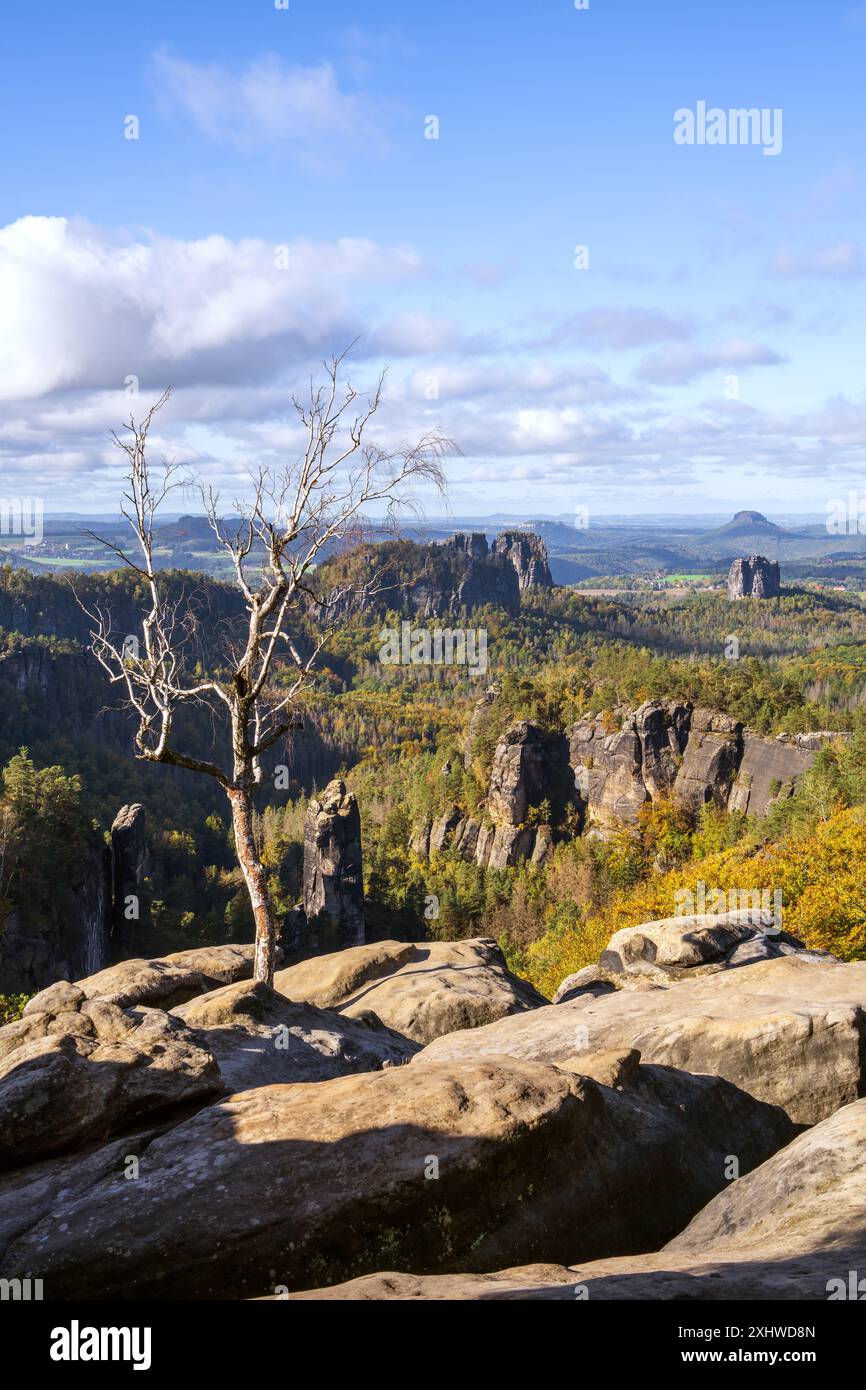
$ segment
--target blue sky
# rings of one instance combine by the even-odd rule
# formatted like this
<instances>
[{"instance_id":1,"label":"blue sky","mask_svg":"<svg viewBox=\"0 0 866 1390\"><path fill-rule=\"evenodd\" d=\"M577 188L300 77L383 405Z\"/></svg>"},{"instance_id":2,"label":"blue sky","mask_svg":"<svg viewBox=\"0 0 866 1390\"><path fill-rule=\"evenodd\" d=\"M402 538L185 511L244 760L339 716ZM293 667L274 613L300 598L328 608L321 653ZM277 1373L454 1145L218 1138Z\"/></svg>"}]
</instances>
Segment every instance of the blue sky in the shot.
<instances>
[{"instance_id":1,"label":"blue sky","mask_svg":"<svg viewBox=\"0 0 866 1390\"><path fill-rule=\"evenodd\" d=\"M292 0L287 11L263 0L70 6L55 1L5 14L0 191L0 493L44 496L50 506L114 510L119 472L105 433L130 411L130 378L147 401L171 381L175 396L160 421L159 445L229 491L240 491L248 464L283 457L295 444L288 399L321 358L359 336L352 376L363 386L387 363L390 387L376 427L388 445L440 426L462 447L449 469L451 507L459 514L716 512L747 505L772 513L823 512L829 499L866 484L866 372L862 348L866 282L866 188L863 163L866 3L732 0L724 5L557 0L413 3ZM767 156L759 145L676 145L673 113L702 101L712 107L781 110L782 150ZM589 269L575 268L575 247L588 247ZM439 118L439 139L425 139L427 117ZM138 139L125 139L127 117L138 118Z\"/></svg>"}]
</instances>

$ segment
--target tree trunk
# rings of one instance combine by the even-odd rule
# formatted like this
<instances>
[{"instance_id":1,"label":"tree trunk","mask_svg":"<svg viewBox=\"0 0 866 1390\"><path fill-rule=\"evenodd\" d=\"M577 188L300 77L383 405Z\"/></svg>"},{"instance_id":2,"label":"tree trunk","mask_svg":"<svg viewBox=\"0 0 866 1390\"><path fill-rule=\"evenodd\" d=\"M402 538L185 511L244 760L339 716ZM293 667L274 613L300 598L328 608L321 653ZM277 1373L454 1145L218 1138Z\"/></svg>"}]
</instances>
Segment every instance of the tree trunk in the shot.
<instances>
[{"instance_id":1,"label":"tree trunk","mask_svg":"<svg viewBox=\"0 0 866 1390\"><path fill-rule=\"evenodd\" d=\"M231 804L236 851L252 906L255 923L255 952L254 979L272 986L275 966L277 927L264 867L261 862L254 840L252 802L248 790L230 788L227 792Z\"/></svg>"}]
</instances>

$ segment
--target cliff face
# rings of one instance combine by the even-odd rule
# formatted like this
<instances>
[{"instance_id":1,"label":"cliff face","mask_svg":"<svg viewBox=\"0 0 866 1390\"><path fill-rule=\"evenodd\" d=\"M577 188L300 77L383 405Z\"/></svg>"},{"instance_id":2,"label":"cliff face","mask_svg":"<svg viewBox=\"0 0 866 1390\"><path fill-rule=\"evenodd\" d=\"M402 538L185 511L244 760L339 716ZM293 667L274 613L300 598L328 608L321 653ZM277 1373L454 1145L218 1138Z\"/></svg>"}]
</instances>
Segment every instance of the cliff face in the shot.
<instances>
[{"instance_id":1,"label":"cliff face","mask_svg":"<svg viewBox=\"0 0 866 1390\"><path fill-rule=\"evenodd\" d=\"M532 587L553 588L545 542L534 533L505 532L498 535L490 548L483 533L458 533L437 550L463 562L463 572L457 574L450 594L440 594L438 611L457 612L489 604L517 611L521 592Z\"/></svg>"},{"instance_id":2,"label":"cliff face","mask_svg":"<svg viewBox=\"0 0 866 1390\"><path fill-rule=\"evenodd\" d=\"M416 828L410 847L421 857L449 849L485 868L505 868L526 860L543 864L557 840L573 836L580 829L603 835L623 824L634 824L643 805L672 796L694 811L709 802L728 810L764 816L775 800L788 798L824 743L839 736L828 732L767 738L754 734L737 721L717 711L683 702L648 701L634 711L622 711L621 726L613 731L602 717L581 719L564 735L549 734L525 720L506 729L494 750L486 799L478 816L469 816L456 804L428 825ZM496 693L492 689L477 703L476 716L481 717ZM539 815L544 802L550 805L550 818Z\"/></svg>"},{"instance_id":3,"label":"cliff face","mask_svg":"<svg viewBox=\"0 0 866 1390\"><path fill-rule=\"evenodd\" d=\"M142 922L142 893L146 868L145 811L141 804L133 804L121 808L114 821L111 831L112 874L113 882L112 934L115 954L124 957L134 956Z\"/></svg>"},{"instance_id":4,"label":"cliff face","mask_svg":"<svg viewBox=\"0 0 866 1390\"><path fill-rule=\"evenodd\" d=\"M382 611L399 609L425 619L457 617L487 605L513 612L519 611L521 591L534 586L553 587L545 543L533 533L508 532L498 536L491 547L483 533L459 532L443 543L420 545L407 541L387 542L356 551L323 567L323 577L334 611L345 617L354 611ZM374 566L384 579L376 595L357 595L352 591L360 588L359 575L367 577Z\"/></svg>"},{"instance_id":5,"label":"cliff face","mask_svg":"<svg viewBox=\"0 0 866 1390\"><path fill-rule=\"evenodd\" d=\"M495 748L483 817L468 816L457 806L450 808L439 819L415 832L411 848L422 857L453 847L462 858L492 869L510 867L527 858L538 864L544 862L556 840L553 825L539 820L539 810L546 802L558 822L572 800L568 744L564 735L548 734L528 721L520 721L505 731ZM490 690L479 705L490 703L495 693Z\"/></svg>"},{"instance_id":6,"label":"cliff face","mask_svg":"<svg viewBox=\"0 0 866 1390\"><path fill-rule=\"evenodd\" d=\"M543 540L533 533L517 532L502 532L494 541L492 549L493 555L504 560L513 565L518 577L519 587L521 591L534 587L553 588L553 581L549 566L547 548Z\"/></svg>"},{"instance_id":7,"label":"cliff face","mask_svg":"<svg viewBox=\"0 0 866 1390\"><path fill-rule=\"evenodd\" d=\"M681 703L648 702L625 716L620 730L611 733L599 718L580 720L569 732L571 761L588 824L603 828L635 820L642 804L672 794L693 810L710 801L725 809L765 816L772 802L792 795L797 779L807 770L820 746L838 735L823 733L765 738L746 730L741 723L716 711Z\"/></svg>"},{"instance_id":8,"label":"cliff face","mask_svg":"<svg viewBox=\"0 0 866 1390\"><path fill-rule=\"evenodd\" d=\"M759 555L752 555L745 559L737 559L732 563L727 580L728 598L735 601L748 597L763 599L777 597L781 594L779 564Z\"/></svg>"},{"instance_id":9,"label":"cliff face","mask_svg":"<svg viewBox=\"0 0 866 1390\"><path fill-rule=\"evenodd\" d=\"M56 911L44 904L36 915L15 909L8 913L0 931L0 993L31 993L61 978L80 978L106 966L110 959L111 899L111 858L109 848L95 834L88 842L74 881Z\"/></svg>"},{"instance_id":10,"label":"cliff face","mask_svg":"<svg viewBox=\"0 0 866 1390\"><path fill-rule=\"evenodd\" d=\"M305 820L304 835L304 912L312 946L319 947L321 935L326 949L337 949L364 944L365 935L360 814L355 796L347 790L345 783L338 779L331 782L319 798L310 800Z\"/></svg>"}]
</instances>

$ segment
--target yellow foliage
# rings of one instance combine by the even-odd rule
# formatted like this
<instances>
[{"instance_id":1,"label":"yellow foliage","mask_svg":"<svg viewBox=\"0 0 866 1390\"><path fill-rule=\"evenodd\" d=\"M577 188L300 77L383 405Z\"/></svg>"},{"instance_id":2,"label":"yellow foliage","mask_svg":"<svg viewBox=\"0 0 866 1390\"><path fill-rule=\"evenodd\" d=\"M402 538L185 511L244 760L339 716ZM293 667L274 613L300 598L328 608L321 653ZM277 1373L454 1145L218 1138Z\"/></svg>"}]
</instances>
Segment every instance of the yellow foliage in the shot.
<instances>
[{"instance_id":1,"label":"yellow foliage","mask_svg":"<svg viewBox=\"0 0 866 1390\"><path fill-rule=\"evenodd\" d=\"M844 960L866 958L866 885L863 868L866 857L866 807L839 810L804 836L791 835L775 844L760 847L734 847L652 877L614 895L610 902L567 930L552 930L527 949L527 974L535 986L550 997L565 976L595 962L612 934L621 929L682 912L677 890L689 889L698 901L698 883L704 883L706 899L714 888L728 894L728 906L754 893L767 892L772 904L774 892L781 891L783 928L814 948L826 949Z\"/></svg>"}]
</instances>

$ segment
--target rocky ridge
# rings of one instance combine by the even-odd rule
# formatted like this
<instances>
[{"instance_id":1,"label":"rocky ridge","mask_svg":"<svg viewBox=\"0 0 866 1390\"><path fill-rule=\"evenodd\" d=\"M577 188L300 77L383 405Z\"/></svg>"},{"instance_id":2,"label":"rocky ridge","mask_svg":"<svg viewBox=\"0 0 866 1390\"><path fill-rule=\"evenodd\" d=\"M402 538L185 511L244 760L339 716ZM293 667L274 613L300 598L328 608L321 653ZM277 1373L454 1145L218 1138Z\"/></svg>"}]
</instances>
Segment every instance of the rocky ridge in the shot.
<instances>
[{"instance_id":1,"label":"rocky ridge","mask_svg":"<svg viewBox=\"0 0 866 1390\"><path fill-rule=\"evenodd\" d=\"M828 732L762 737L727 715L686 702L652 700L633 710L619 710L619 729L605 715L583 718L562 733L549 733L528 721L518 721L503 732L493 753L485 802L479 814L471 815L455 805L414 831L411 848L422 857L448 848L484 867L505 868L526 860L542 864L557 840L582 829L603 835L623 824L635 823L643 805L673 796L693 811L710 802L727 810L764 816L776 801L788 798L822 746L845 735ZM497 696L493 687L477 703L466 738L465 763L470 766L478 729ZM545 801L558 810L559 821L540 823L537 812ZM569 807L576 813L571 825L565 823Z\"/></svg>"},{"instance_id":2,"label":"rocky ridge","mask_svg":"<svg viewBox=\"0 0 866 1390\"><path fill-rule=\"evenodd\" d=\"M0 1032L0 1278L16 1278L38 1268L50 1298L268 1297L281 1288L313 1298L512 1298L607 1297L763 1297L786 1287L791 1297L826 1297L828 1281L864 1259L866 1226L859 1194L865 1101L866 964L845 965L781 932L770 914L756 912L638 924L612 938L592 977L566 982L551 1005L508 971L494 942L375 943L279 970L273 990L250 981L251 949L222 948L118 965L74 984L60 981L31 1000L23 1017Z\"/></svg>"}]
</instances>

